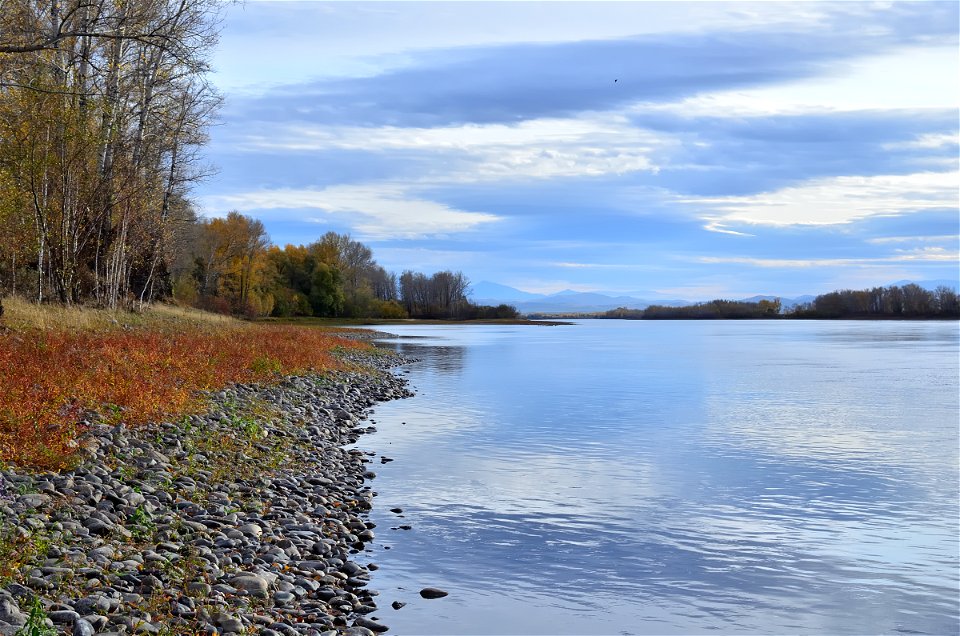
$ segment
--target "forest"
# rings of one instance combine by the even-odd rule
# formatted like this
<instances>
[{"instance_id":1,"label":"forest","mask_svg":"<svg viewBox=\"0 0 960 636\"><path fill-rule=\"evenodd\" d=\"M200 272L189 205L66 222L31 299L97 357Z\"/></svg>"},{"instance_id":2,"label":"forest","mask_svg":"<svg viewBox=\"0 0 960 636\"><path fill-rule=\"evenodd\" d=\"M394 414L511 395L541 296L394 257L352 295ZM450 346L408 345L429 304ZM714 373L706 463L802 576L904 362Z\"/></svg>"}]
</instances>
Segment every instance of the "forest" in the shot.
<instances>
[{"instance_id":1,"label":"forest","mask_svg":"<svg viewBox=\"0 0 960 636\"><path fill-rule=\"evenodd\" d=\"M913 283L900 286L894 285L855 291L851 290L836 291L817 296L812 303L796 307L789 316L797 318L821 318L825 319L844 318L960 318L960 301L956 290L940 285L932 292Z\"/></svg>"},{"instance_id":2,"label":"forest","mask_svg":"<svg viewBox=\"0 0 960 636\"><path fill-rule=\"evenodd\" d=\"M631 309L622 307L605 312L597 317L603 318L624 319L670 320L681 319L743 319L772 318L781 316L781 304L778 298L772 301L764 300L757 302L734 301L718 299L707 302L683 306L650 305L644 309Z\"/></svg>"},{"instance_id":3,"label":"forest","mask_svg":"<svg viewBox=\"0 0 960 636\"><path fill-rule=\"evenodd\" d=\"M456 318L515 317L513 307L474 307L466 298L468 281L462 274L444 271L428 276L408 270L397 277L376 264L369 248L347 236L329 233L308 246L272 247L261 222L234 211L224 218L199 219L190 201L191 186L212 172L200 155L222 99L208 79L212 51L217 42L223 4L218 0L57 0L46 2L0 0L0 294L14 294L39 302L92 305L111 309L140 306L160 298L242 316L352 316Z\"/></svg>"},{"instance_id":4,"label":"forest","mask_svg":"<svg viewBox=\"0 0 960 636\"><path fill-rule=\"evenodd\" d=\"M221 100L207 78L210 56L217 41L221 6L213 0L182 2L174 0L54 0L44 3L21 0L0 0L0 279L4 290L44 301L51 299L67 304L90 302L109 308L162 296L170 291L170 266L175 254L174 235L192 212L188 198L190 186L210 171L198 155Z\"/></svg>"},{"instance_id":5,"label":"forest","mask_svg":"<svg viewBox=\"0 0 960 636\"><path fill-rule=\"evenodd\" d=\"M285 317L296 316L461 319L488 318L515 318L518 314L512 306L478 307L468 300L469 280L460 272L442 271L429 275L408 270L398 275L387 271L377 263L370 248L346 235L328 232L316 241L305 246L287 245L283 248L271 245L262 222L232 211L224 218L195 220L182 226L183 233L176 236L177 256L170 267L171 295L176 302L214 311L250 317L265 316Z\"/></svg>"},{"instance_id":6,"label":"forest","mask_svg":"<svg viewBox=\"0 0 960 636\"><path fill-rule=\"evenodd\" d=\"M652 305L644 309L617 308L600 314L599 318L640 319L757 319L772 318L825 319L960 319L960 303L956 290L943 286L930 291L912 283L902 286L893 285L856 291L850 290L835 291L817 296L811 303L796 306L784 313L780 299L753 302L717 300L680 307Z\"/></svg>"}]
</instances>

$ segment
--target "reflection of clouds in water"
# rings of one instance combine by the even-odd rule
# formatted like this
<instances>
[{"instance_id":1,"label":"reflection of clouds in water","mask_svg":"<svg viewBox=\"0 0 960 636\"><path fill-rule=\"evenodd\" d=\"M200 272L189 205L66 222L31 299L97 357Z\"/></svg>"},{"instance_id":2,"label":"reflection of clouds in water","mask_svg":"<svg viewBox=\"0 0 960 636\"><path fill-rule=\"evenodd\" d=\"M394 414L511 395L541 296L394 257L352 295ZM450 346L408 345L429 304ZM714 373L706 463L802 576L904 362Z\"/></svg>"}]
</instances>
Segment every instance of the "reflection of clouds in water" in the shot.
<instances>
[{"instance_id":1,"label":"reflection of clouds in water","mask_svg":"<svg viewBox=\"0 0 960 636\"><path fill-rule=\"evenodd\" d=\"M828 462L841 466L845 472L894 477L890 469L909 472L902 480L919 486L942 478L944 465L956 465L958 455L956 441L958 413L947 405L920 405L909 391L883 395L870 388L868 379L860 386L846 373L846 382L828 376L818 384L819 401L807 400L773 402L763 399L749 400L741 393L712 392L706 399L705 437L710 445L735 451L759 452L768 460L778 458L800 462ZM886 386L888 382L881 380L877 386ZM915 424L919 420L925 420L923 427Z\"/></svg>"},{"instance_id":2,"label":"reflection of clouds in water","mask_svg":"<svg viewBox=\"0 0 960 636\"><path fill-rule=\"evenodd\" d=\"M747 449L792 460L843 462L845 470L884 473L894 466L941 476L945 465L957 464L957 432L960 421L960 403L955 329L935 324L859 323L850 325L828 325L807 335L808 342L789 340L779 342L774 350L758 350L753 358L725 358L726 373L713 373L705 378L705 433L711 445L736 449ZM931 359L910 344L910 352L901 352L895 343L911 342L914 337L934 344L938 361L953 358L953 364L931 364ZM852 345L840 349L838 342Z\"/></svg>"},{"instance_id":3,"label":"reflection of clouds in water","mask_svg":"<svg viewBox=\"0 0 960 636\"><path fill-rule=\"evenodd\" d=\"M906 431L885 430L871 425L866 431L855 409L845 412L839 409L826 411L819 406L796 404L782 404L777 407L776 413L758 413L756 408L722 398L707 401L708 414L707 419L708 434L714 444L739 449L751 448L766 454L805 460L838 461L872 461L887 465L895 460L912 436Z\"/></svg>"},{"instance_id":4,"label":"reflection of clouds in water","mask_svg":"<svg viewBox=\"0 0 960 636\"><path fill-rule=\"evenodd\" d=\"M481 430L487 426L487 414L475 405L466 403L460 404L445 404L442 414L436 411L435 405L421 399L417 395L410 400L377 405L372 419L378 423L378 429L375 446L390 446L393 452L400 450L415 455L437 449L439 445L450 444L455 446L463 435L468 435L472 431Z\"/></svg>"},{"instance_id":5,"label":"reflection of clouds in water","mask_svg":"<svg viewBox=\"0 0 960 636\"><path fill-rule=\"evenodd\" d=\"M630 624L661 633L719 632L732 633L892 631L901 627L933 632L956 623L956 485L957 369L942 369L945 360L955 367L956 345L935 336L943 327L919 327L932 336L909 355L896 346L868 346L838 336L847 326L816 323L619 324L598 320L578 327L578 339L561 338L561 332L533 332L509 343L496 333L438 330L435 341L400 340L422 362L410 367L417 398L376 407L380 433L369 443L398 460L384 467L375 485L390 505L401 505L413 530L377 533L395 549L381 553L374 588L391 579L412 590L427 583L444 583L463 604L451 616L469 616L473 608L487 607L490 631L526 623L505 618L502 597L527 599L530 616L573 633L615 632ZM466 349L448 372L428 358L432 349ZM414 622L415 602L394 627L415 632L433 624L431 615ZM879 330L903 328L907 344L915 325L880 325ZM374 509L380 526L398 522Z\"/></svg>"},{"instance_id":6,"label":"reflection of clouds in water","mask_svg":"<svg viewBox=\"0 0 960 636\"><path fill-rule=\"evenodd\" d=\"M835 344L848 343L856 347L865 344L873 346L887 346L896 347L901 343L909 343L912 349L918 342L926 342L933 346L948 346L955 349L960 339L960 331L956 327L956 323L948 323L942 325L923 322L868 322L852 321L821 332L817 334L817 339Z\"/></svg>"},{"instance_id":7,"label":"reflection of clouds in water","mask_svg":"<svg viewBox=\"0 0 960 636\"><path fill-rule=\"evenodd\" d=\"M544 455L515 451L507 451L493 457L473 453L462 455L442 467L451 474L448 482L431 486L431 499L442 504L461 504L481 507L493 514L521 514L545 516L561 515L565 520L577 515L587 519L603 518L605 522L630 524L637 509L653 504L651 500L659 495L651 475L654 469L642 461L618 462L612 457L575 456L571 453L560 455ZM424 461L430 454L424 453Z\"/></svg>"}]
</instances>

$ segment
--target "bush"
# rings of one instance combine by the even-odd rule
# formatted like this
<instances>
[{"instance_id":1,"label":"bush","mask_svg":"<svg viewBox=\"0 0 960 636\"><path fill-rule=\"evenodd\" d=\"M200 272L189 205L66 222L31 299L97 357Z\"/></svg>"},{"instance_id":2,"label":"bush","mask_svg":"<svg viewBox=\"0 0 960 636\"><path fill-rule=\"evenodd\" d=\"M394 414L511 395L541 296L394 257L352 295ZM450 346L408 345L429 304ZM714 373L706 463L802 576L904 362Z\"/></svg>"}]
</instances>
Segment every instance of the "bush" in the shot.
<instances>
[{"instance_id":1,"label":"bush","mask_svg":"<svg viewBox=\"0 0 960 636\"><path fill-rule=\"evenodd\" d=\"M379 300L374 302L374 316L387 319L404 319L408 318L408 313L401 304L394 300L387 301Z\"/></svg>"}]
</instances>

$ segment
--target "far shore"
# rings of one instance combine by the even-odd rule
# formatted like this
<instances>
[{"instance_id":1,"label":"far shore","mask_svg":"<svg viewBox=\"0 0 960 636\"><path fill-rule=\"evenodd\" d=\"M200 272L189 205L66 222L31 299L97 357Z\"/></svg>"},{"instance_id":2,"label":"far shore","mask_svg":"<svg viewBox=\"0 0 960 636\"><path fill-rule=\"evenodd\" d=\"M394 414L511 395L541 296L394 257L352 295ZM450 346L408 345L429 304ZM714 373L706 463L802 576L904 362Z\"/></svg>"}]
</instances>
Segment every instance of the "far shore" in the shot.
<instances>
[{"instance_id":1,"label":"far shore","mask_svg":"<svg viewBox=\"0 0 960 636\"><path fill-rule=\"evenodd\" d=\"M518 325L545 326L562 326L575 324L567 320L559 320L551 318L543 319L527 319L521 318L452 320L408 318L404 319L392 318L329 318L307 317L294 317L292 318L264 318L258 319L254 322L273 324L285 324L305 326L344 327L394 325Z\"/></svg>"}]
</instances>

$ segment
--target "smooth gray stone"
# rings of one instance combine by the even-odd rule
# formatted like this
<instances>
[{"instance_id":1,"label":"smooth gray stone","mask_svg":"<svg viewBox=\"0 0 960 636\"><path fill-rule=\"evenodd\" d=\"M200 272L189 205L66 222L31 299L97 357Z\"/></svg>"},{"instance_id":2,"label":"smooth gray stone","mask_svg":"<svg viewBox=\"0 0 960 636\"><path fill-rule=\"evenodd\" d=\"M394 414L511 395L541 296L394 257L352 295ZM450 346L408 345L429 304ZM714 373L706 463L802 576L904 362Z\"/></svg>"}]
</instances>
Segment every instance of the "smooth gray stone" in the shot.
<instances>
[{"instance_id":1,"label":"smooth gray stone","mask_svg":"<svg viewBox=\"0 0 960 636\"><path fill-rule=\"evenodd\" d=\"M0 621L19 627L26 623L28 616L23 613L15 602L10 599L0 599Z\"/></svg>"},{"instance_id":2,"label":"smooth gray stone","mask_svg":"<svg viewBox=\"0 0 960 636\"><path fill-rule=\"evenodd\" d=\"M426 599L435 599L444 597L448 596L448 592L445 591L438 588L429 587L425 588L419 591L420 596Z\"/></svg>"},{"instance_id":3,"label":"smooth gray stone","mask_svg":"<svg viewBox=\"0 0 960 636\"><path fill-rule=\"evenodd\" d=\"M354 622L354 627L362 627L377 633L388 631L389 627L370 619L362 616L357 618Z\"/></svg>"},{"instance_id":4,"label":"smooth gray stone","mask_svg":"<svg viewBox=\"0 0 960 636\"><path fill-rule=\"evenodd\" d=\"M72 632L72 636L94 636L96 631L93 625L85 619L81 618L74 622Z\"/></svg>"},{"instance_id":5,"label":"smooth gray stone","mask_svg":"<svg viewBox=\"0 0 960 636\"><path fill-rule=\"evenodd\" d=\"M71 624L80 619L80 615L78 612L70 610L60 610L56 611L51 611L47 613L47 617L56 624Z\"/></svg>"},{"instance_id":6,"label":"smooth gray stone","mask_svg":"<svg viewBox=\"0 0 960 636\"><path fill-rule=\"evenodd\" d=\"M269 583L265 578L251 574L244 574L231 579L231 585L237 589L246 591L251 595L256 597L265 598L268 596L268 589Z\"/></svg>"},{"instance_id":7,"label":"smooth gray stone","mask_svg":"<svg viewBox=\"0 0 960 636\"><path fill-rule=\"evenodd\" d=\"M296 596L289 592L281 592L283 591L274 593L274 599L277 604L282 605L289 605L296 601Z\"/></svg>"},{"instance_id":8,"label":"smooth gray stone","mask_svg":"<svg viewBox=\"0 0 960 636\"><path fill-rule=\"evenodd\" d=\"M244 631L245 628L241 620L235 617L229 617L219 622L219 627L226 633L238 633Z\"/></svg>"},{"instance_id":9,"label":"smooth gray stone","mask_svg":"<svg viewBox=\"0 0 960 636\"><path fill-rule=\"evenodd\" d=\"M49 495L41 494L27 494L19 496L19 502L27 508L39 508L50 502L51 498Z\"/></svg>"}]
</instances>

